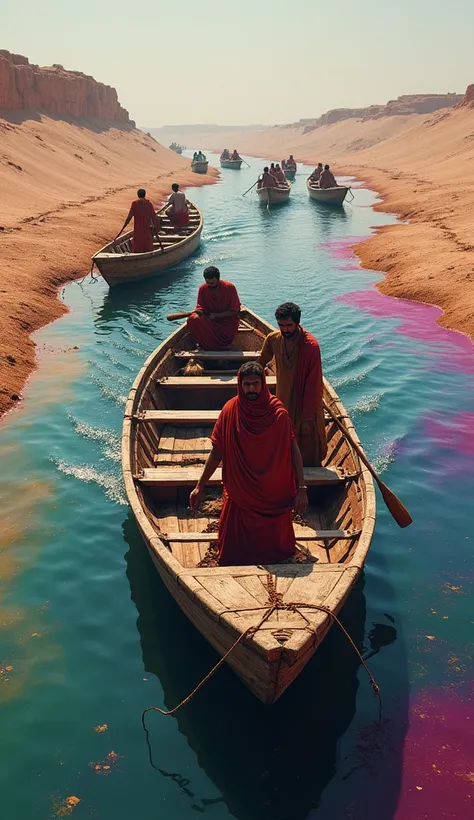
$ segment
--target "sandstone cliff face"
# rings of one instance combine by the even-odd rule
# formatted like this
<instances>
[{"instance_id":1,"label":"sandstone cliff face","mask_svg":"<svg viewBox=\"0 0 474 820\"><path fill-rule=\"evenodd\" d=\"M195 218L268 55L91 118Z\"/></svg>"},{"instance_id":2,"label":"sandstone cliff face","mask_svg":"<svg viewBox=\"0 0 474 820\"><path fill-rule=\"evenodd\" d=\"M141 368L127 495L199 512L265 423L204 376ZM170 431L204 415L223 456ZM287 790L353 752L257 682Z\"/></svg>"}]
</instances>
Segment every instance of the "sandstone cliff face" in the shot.
<instances>
[{"instance_id":1,"label":"sandstone cliff face","mask_svg":"<svg viewBox=\"0 0 474 820\"><path fill-rule=\"evenodd\" d=\"M462 102L465 98L461 95L450 93L444 95L433 94L429 95L402 95L395 100L391 100L385 105L373 105L366 108L354 109L334 109L325 113L315 120L302 120L297 125L305 127L303 132L307 133L325 125L330 125L344 119L357 118L362 120L377 119L390 116L399 116L413 114L429 114L444 108L450 108Z\"/></svg>"},{"instance_id":2,"label":"sandstone cliff face","mask_svg":"<svg viewBox=\"0 0 474 820\"><path fill-rule=\"evenodd\" d=\"M467 87L465 95L462 101L460 102L459 107L474 107L474 84L472 84Z\"/></svg>"},{"instance_id":3,"label":"sandstone cliff face","mask_svg":"<svg viewBox=\"0 0 474 820\"><path fill-rule=\"evenodd\" d=\"M29 63L27 58L0 49L0 109L14 110L23 109L38 109L56 115L92 119L114 120L134 126L127 111L120 106L115 89L96 81L92 77L79 72L66 70L61 66L41 67Z\"/></svg>"}]
</instances>

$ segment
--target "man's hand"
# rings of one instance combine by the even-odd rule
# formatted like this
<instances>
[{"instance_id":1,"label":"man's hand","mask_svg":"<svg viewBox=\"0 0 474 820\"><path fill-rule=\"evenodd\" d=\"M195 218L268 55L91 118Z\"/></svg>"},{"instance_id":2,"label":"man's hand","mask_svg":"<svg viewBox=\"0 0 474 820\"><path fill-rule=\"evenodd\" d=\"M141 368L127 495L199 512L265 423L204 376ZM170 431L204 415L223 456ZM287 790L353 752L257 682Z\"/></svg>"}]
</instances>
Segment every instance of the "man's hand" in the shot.
<instances>
[{"instance_id":1,"label":"man's hand","mask_svg":"<svg viewBox=\"0 0 474 820\"><path fill-rule=\"evenodd\" d=\"M311 430L311 426L312 422L309 420L302 420L300 424L300 435L304 436L309 435L309 434Z\"/></svg>"},{"instance_id":2,"label":"man's hand","mask_svg":"<svg viewBox=\"0 0 474 820\"><path fill-rule=\"evenodd\" d=\"M307 511L308 505L308 498L306 489L298 489L294 504L294 508L298 514L302 514Z\"/></svg>"},{"instance_id":3,"label":"man's hand","mask_svg":"<svg viewBox=\"0 0 474 820\"><path fill-rule=\"evenodd\" d=\"M189 497L189 503L190 509L194 511L198 508L202 501L204 497L204 488L198 484L191 493Z\"/></svg>"}]
</instances>

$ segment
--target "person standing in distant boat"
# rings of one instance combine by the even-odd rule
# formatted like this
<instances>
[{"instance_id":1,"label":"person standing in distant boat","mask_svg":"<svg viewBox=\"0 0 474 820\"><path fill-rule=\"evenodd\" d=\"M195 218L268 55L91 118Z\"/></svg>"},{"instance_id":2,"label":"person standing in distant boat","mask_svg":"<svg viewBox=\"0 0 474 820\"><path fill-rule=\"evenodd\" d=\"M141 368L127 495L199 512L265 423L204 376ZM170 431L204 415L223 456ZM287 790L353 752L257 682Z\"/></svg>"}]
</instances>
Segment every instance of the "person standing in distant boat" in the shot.
<instances>
[{"instance_id":1,"label":"person standing in distant boat","mask_svg":"<svg viewBox=\"0 0 474 820\"><path fill-rule=\"evenodd\" d=\"M189 221L189 215L187 199L184 193L179 190L179 186L177 183L173 183L171 187L173 192L168 199L168 206L166 209L166 214L174 226L178 228L188 225Z\"/></svg>"},{"instance_id":2,"label":"person standing in distant boat","mask_svg":"<svg viewBox=\"0 0 474 820\"><path fill-rule=\"evenodd\" d=\"M288 169L296 171L297 167L296 162L294 159L293 155L290 155L289 158L286 163Z\"/></svg>"},{"instance_id":3,"label":"person standing in distant boat","mask_svg":"<svg viewBox=\"0 0 474 820\"><path fill-rule=\"evenodd\" d=\"M330 170L330 165L326 164L320 176L319 183L321 189L325 189L329 188L338 187L338 184L333 174Z\"/></svg>"},{"instance_id":4,"label":"person standing in distant boat","mask_svg":"<svg viewBox=\"0 0 474 820\"><path fill-rule=\"evenodd\" d=\"M274 174L275 177L279 183L284 183L286 182L286 178L284 173L282 169L278 163L277 163L275 167Z\"/></svg>"},{"instance_id":5,"label":"person standing in distant boat","mask_svg":"<svg viewBox=\"0 0 474 820\"><path fill-rule=\"evenodd\" d=\"M281 304L274 313L280 330L271 332L266 338L258 360L263 368L274 358L275 359L277 383L276 394L288 410L305 466L320 466L326 455L327 449L324 414L322 402L323 394L323 381L320 349L318 341L300 325L301 311L299 305L290 302Z\"/></svg>"},{"instance_id":6,"label":"person standing in distant boat","mask_svg":"<svg viewBox=\"0 0 474 820\"><path fill-rule=\"evenodd\" d=\"M240 160L241 158L239 154L235 148L234 150L231 157L232 160Z\"/></svg>"},{"instance_id":7,"label":"person standing in distant boat","mask_svg":"<svg viewBox=\"0 0 474 820\"><path fill-rule=\"evenodd\" d=\"M223 160L229 160L230 158L229 150L226 148L225 148L222 153L220 158Z\"/></svg>"},{"instance_id":8,"label":"person standing in distant boat","mask_svg":"<svg viewBox=\"0 0 474 820\"><path fill-rule=\"evenodd\" d=\"M205 269L203 274L205 281L199 288L196 308L187 320L187 326L190 333L202 350L216 350L227 349L232 343L237 333L239 322L240 300L235 286L231 282L220 280L220 270L214 266L210 266Z\"/></svg>"},{"instance_id":9,"label":"person standing in distant boat","mask_svg":"<svg viewBox=\"0 0 474 820\"><path fill-rule=\"evenodd\" d=\"M143 253L153 251L153 233L158 234L161 226L153 205L146 197L146 192L144 188L137 191L137 198L131 205L126 221L114 240L115 242L133 217L134 223L132 246L134 253Z\"/></svg>"},{"instance_id":10,"label":"person standing in distant boat","mask_svg":"<svg viewBox=\"0 0 474 820\"><path fill-rule=\"evenodd\" d=\"M258 189L262 188L273 187L278 187L277 181L274 175L269 172L268 166L265 166L263 172L258 181L257 184Z\"/></svg>"}]
</instances>

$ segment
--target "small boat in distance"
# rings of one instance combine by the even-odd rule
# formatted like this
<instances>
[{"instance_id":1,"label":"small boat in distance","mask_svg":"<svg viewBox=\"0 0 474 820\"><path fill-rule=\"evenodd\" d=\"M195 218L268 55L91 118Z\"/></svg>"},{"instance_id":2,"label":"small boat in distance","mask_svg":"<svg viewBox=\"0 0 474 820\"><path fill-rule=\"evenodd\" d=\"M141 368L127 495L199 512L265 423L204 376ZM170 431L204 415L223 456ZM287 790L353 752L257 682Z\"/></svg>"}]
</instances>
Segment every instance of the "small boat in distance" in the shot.
<instances>
[{"instance_id":1,"label":"small boat in distance","mask_svg":"<svg viewBox=\"0 0 474 820\"><path fill-rule=\"evenodd\" d=\"M297 168L296 162L294 160L291 155L290 160L283 160L281 166L286 178L290 181L294 180L296 174Z\"/></svg>"},{"instance_id":2,"label":"small boat in distance","mask_svg":"<svg viewBox=\"0 0 474 820\"><path fill-rule=\"evenodd\" d=\"M203 223L202 215L198 208L192 203L188 203L189 215L189 224L182 228L176 228L170 221L165 212L165 206L156 212L161 222L161 228L159 234L159 243L155 238L153 251L142 253L134 253L132 249L133 230L123 234L118 239L107 244L92 257L92 261L96 266L110 287L137 280L159 273L181 262L193 253L199 246Z\"/></svg>"},{"instance_id":3,"label":"small boat in distance","mask_svg":"<svg viewBox=\"0 0 474 820\"><path fill-rule=\"evenodd\" d=\"M224 159L220 158L220 164L222 168L237 170L240 170L243 160L241 159Z\"/></svg>"},{"instance_id":4,"label":"small boat in distance","mask_svg":"<svg viewBox=\"0 0 474 820\"><path fill-rule=\"evenodd\" d=\"M178 154L182 154L183 150L184 150L185 146L180 145L175 142L173 142L169 145L169 149L173 151Z\"/></svg>"},{"instance_id":5,"label":"small boat in distance","mask_svg":"<svg viewBox=\"0 0 474 820\"><path fill-rule=\"evenodd\" d=\"M230 349L198 352L185 324L173 332L145 361L132 386L125 409L122 442L122 468L127 497L138 526L161 579L185 615L222 657L234 646L226 661L251 692L264 703L274 703L297 677L322 643L332 624L331 614L337 615L360 577L372 539L375 522L375 496L372 478L344 434L329 415L325 419L328 453L323 467L305 467L305 483L308 487L309 507L303 518L295 516L294 529L302 562L239 566L217 566L209 550L217 541L216 529L222 502L222 471L218 468L208 483L207 499L197 513L189 511L189 493L198 480L211 447L210 433L224 403L236 394L238 368L243 362L256 360L266 335L274 329L249 309L242 306L238 333ZM358 436L335 390L324 381L324 399L358 444ZM199 375L183 375L183 366L196 357L204 368ZM276 380L273 366L266 382L274 393ZM242 637L253 626L257 630Z\"/></svg>"},{"instance_id":6,"label":"small boat in distance","mask_svg":"<svg viewBox=\"0 0 474 820\"><path fill-rule=\"evenodd\" d=\"M351 189L350 187L340 186L329 188L320 188L318 183L312 182L309 177L306 183L309 197L314 200L322 203L334 205L339 205L343 203L347 194Z\"/></svg>"},{"instance_id":7,"label":"small boat in distance","mask_svg":"<svg viewBox=\"0 0 474 820\"><path fill-rule=\"evenodd\" d=\"M201 160L194 160L194 158L191 162L191 168L193 172L203 174L207 173L209 163L207 159Z\"/></svg>"},{"instance_id":8,"label":"small boat in distance","mask_svg":"<svg viewBox=\"0 0 474 820\"><path fill-rule=\"evenodd\" d=\"M286 184L281 183L276 187L257 187L257 194L260 202L264 204L279 204L288 201L291 193L291 185L288 181Z\"/></svg>"}]
</instances>

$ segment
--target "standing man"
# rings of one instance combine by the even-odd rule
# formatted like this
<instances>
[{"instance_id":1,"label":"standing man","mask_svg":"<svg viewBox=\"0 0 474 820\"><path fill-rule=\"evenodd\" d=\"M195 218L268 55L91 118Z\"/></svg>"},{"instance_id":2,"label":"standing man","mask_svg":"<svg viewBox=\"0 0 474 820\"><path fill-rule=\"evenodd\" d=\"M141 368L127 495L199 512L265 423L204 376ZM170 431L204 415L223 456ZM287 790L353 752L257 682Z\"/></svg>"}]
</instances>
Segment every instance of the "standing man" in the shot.
<instances>
[{"instance_id":1,"label":"standing man","mask_svg":"<svg viewBox=\"0 0 474 820\"><path fill-rule=\"evenodd\" d=\"M146 197L146 192L144 188L137 191L137 198L132 204L126 220L123 226L115 238L114 242L125 229L133 217L134 221L133 238L132 245L134 253L141 253L153 251L153 231L158 235L161 225L156 215L154 206Z\"/></svg>"},{"instance_id":2,"label":"standing man","mask_svg":"<svg viewBox=\"0 0 474 820\"><path fill-rule=\"evenodd\" d=\"M235 286L231 283L220 279L220 270L214 266L210 266L205 269L203 275L206 282L199 287L196 309L187 319L188 329L198 345L204 350L219 350L228 348L232 344L238 329L239 322L240 300Z\"/></svg>"},{"instance_id":3,"label":"standing man","mask_svg":"<svg viewBox=\"0 0 474 820\"><path fill-rule=\"evenodd\" d=\"M320 188L325 189L339 186L333 174L330 170L330 165L326 164L320 176L319 182Z\"/></svg>"},{"instance_id":4,"label":"standing man","mask_svg":"<svg viewBox=\"0 0 474 820\"><path fill-rule=\"evenodd\" d=\"M268 166L264 166L263 173L259 178L257 184L258 188L274 187L278 187L278 183L276 179L273 175L269 170Z\"/></svg>"},{"instance_id":5,"label":"standing man","mask_svg":"<svg viewBox=\"0 0 474 820\"><path fill-rule=\"evenodd\" d=\"M281 304L274 313L280 330L270 333L266 338L258 361L264 367L275 357L277 385L276 394L288 410L302 455L304 466L320 466L326 455L327 447L323 406L322 407L323 387L322 368L319 342L300 325L301 311L299 305L290 302Z\"/></svg>"},{"instance_id":6,"label":"standing man","mask_svg":"<svg viewBox=\"0 0 474 820\"><path fill-rule=\"evenodd\" d=\"M189 222L189 215L188 206L185 194L179 190L179 186L177 183L173 183L171 187L173 192L168 199L168 206L166 209L166 213L173 225L178 228L186 226Z\"/></svg>"},{"instance_id":7,"label":"standing man","mask_svg":"<svg viewBox=\"0 0 474 820\"><path fill-rule=\"evenodd\" d=\"M225 566L269 563L286 559L295 553L295 537L292 520L292 509L303 514L307 508L308 502L301 457L288 413L281 402L269 393L263 369L255 362L247 362L238 371L238 395L225 404L214 427L211 438L212 448L197 485L190 495L190 508L195 509L203 499L205 485L221 462L224 496L218 535L219 564Z\"/></svg>"}]
</instances>

